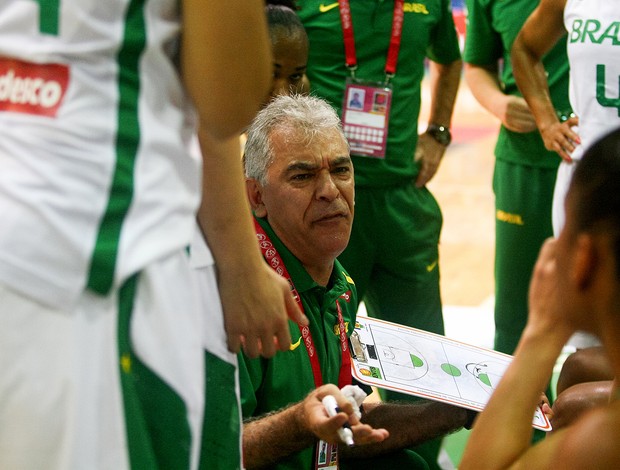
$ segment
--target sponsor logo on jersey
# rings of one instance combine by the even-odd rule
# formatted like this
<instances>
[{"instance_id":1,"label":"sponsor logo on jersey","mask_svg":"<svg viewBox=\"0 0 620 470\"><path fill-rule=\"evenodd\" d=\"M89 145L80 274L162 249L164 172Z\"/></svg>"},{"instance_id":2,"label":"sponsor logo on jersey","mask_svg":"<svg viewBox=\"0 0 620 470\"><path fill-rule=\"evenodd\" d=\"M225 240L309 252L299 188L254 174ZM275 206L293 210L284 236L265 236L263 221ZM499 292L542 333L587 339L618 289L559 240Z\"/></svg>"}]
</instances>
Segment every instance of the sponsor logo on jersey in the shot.
<instances>
[{"instance_id":1,"label":"sponsor logo on jersey","mask_svg":"<svg viewBox=\"0 0 620 470\"><path fill-rule=\"evenodd\" d=\"M62 64L36 64L14 59L0 57L0 111L15 112L51 117L55 117L66 93L69 81L69 67Z\"/></svg>"},{"instance_id":2,"label":"sponsor logo on jersey","mask_svg":"<svg viewBox=\"0 0 620 470\"><path fill-rule=\"evenodd\" d=\"M301 342L301 335L297 341L297 342L291 344L289 349L292 351L296 349L300 346Z\"/></svg>"},{"instance_id":3,"label":"sponsor logo on jersey","mask_svg":"<svg viewBox=\"0 0 620 470\"><path fill-rule=\"evenodd\" d=\"M514 214L506 212L502 210L496 210L496 216L497 220L511 224L524 226L524 222L520 214Z\"/></svg>"},{"instance_id":4,"label":"sponsor logo on jersey","mask_svg":"<svg viewBox=\"0 0 620 470\"><path fill-rule=\"evenodd\" d=\"M435 269L438 264L438 260L434 260L431 264L427 265L426 268L427 272L431 272Z\"/></svg>"},{"instance_id":5,"label":"sponsor logo on jersey","mask_svg":"<svg viewBox=\"0 0 620 470\"><path fill-rule=\"evenodd\" d=\"M338 7L338 2L334 2L336 3L326 4L321 4L319 7L319 11L322 13L328 12L329 11L337 7Z\"/></svg>"},{"instance_id":6,"label":"sponsor logo on jersey","mask_svg":"<svg viewBox=\"0 0 620 470\"><path fill-rule=\"evenodd\" d=\"M415 13L427 15L429 14L429 12L425 4L421 3L411 3L405 2L403 6L403 9L405 13L409 12L410 13Z\"/></svg>"},{"instance_id":7,"label":"sponsor logo on jersey","mask_svg":"<svg viewBox=\"0 0 620 470\"><path fill-rule=\"evenodd\" d=\"M620 21L609 21L603 22L596 19L575 19L571 26L571 30L569 34L569 42L574 43L579 42L584 43L601 44L605 42L615 46L620 45Z\"/></svg>"}]
</instances>

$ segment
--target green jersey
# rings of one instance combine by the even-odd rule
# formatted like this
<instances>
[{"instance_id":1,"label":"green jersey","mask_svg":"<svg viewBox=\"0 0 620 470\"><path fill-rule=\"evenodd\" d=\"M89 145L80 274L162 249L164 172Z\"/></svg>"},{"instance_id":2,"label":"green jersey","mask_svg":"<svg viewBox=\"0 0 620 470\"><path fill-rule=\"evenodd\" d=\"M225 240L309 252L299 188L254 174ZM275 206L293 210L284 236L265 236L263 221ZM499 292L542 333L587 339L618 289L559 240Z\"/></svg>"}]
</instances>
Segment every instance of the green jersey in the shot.
<instances>
[{"instance_id":1,"label":"green jersey","mask_svg":"<svg viewBox=\"0 0 620 470\"><path fill-rule=\"evenodd\" d=\"M500 83L505 94L521 96L514 79L510 56L511 47L523 24L538 4L539 0L515 0L511 1L489 0L467 0L468 22L464 59L468 63L480 66L501 63ZM557 154L546 150L539 132L521 133L513 132L502 126L498 138L495 150L496 157L501 160L538 167L556 168L561 160ZM571 111L568 95L568 62L566 52L566 39L562 38L544 58L543 63L548 74L548 82L552 102L560 115L567 116Z\"/></svg>"},{"instance_id":2,"label":"green jersey","mask_svg":"<svg viewBox=\"0 0 620 470\"><path fill-rule=\"evenodd\" d=\"M353 155L357 187L385 187L413 180L419 171L413 159L418 137L418 119L420 107L420 85L424 75L424 61L426 57L436 62L446 64L460 59L460 51L449 0L427 0L417 3L405 2L401 44L398 59L396 73L392 80L393 92L385 159L357 156ZM299 0L298 4L301 8L299 14L309 36L310 50L307 73L314 93L327 100L341 113L344 88L346 79L350 74L345 65L345 52L338 3L315 0ZM354 0L350 4L358 67L355 75L360 79L379 82L386 81L385 67L391 36L394 7L394 1L374 0Z\"/></svg>"},{"instance_id":3,"label":"green jersey","mask_svg":"<svg viewBox=\"0 0 620 470\"><path fill-rule=\"evenodd\" d=\"M321 369L323 383L338 384L342 355L336 301L340 306L348 335L352 332L357 306L357 297L354 283L336 259L328 287L320 286L311 278L300 262L282 243L264 219L257 219L269 237L280 256L299 294L306 315L310 323L310 330ZM242 354L239 355L239 364L242 410L244 419L262 415L279 409L302 400L316 387L310 360L298 326L289 321L292 344L289 351L280 352L270 359L261 358L251 359ZM310 469L314 458L314 447L291 455L272 468L277 469Z\"/></svg>"}]
</instances>

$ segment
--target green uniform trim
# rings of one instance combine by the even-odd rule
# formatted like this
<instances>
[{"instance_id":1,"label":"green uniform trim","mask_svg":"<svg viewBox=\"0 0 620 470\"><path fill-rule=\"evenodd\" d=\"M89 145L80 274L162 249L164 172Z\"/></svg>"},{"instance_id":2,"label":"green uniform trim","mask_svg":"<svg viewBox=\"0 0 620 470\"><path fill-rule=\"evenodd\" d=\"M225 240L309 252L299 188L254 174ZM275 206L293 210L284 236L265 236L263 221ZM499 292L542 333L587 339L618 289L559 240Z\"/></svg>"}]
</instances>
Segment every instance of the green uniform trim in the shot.
<instances>
[{"instance_id":1,"label":"green uniform trim","mask_svg":"<svg viewBox=\"0 0 620 470\"><path fill-rule=\"evenodd\" d=\"M119 313L118 336L119 369L122 391L130 465L132 469L148 470L153 469L185 470L190 468L190 453L192 446L192 438L187 416L187 411L184 400L138 358L131 345L130 326L139 275L134 275L125 282L119 293Z\"/></svg>"},{"instance_id":2,"label":"green uniform trim","mask_svg":"<svg viewBox=\"0 0 620 470\"><path fill-rule=\"evenodd\" d=\"M238 469L241 461L240 448L240 410L235 391L236 386L235 382L236 370L235 366L206 351L205 352L206 385L206 406L202 432L202 443L200 465L200 469L219 470L227 470Z\"/></svg>"},{"instance_id":3,"label":"green uniform trim","mask_svg":"<svg viewBox=\"0 0 620 470\"><path fill-rule=\"evenodd\" d=\"M146 44L146 31L144 15L145 0L132 0L129 4L126 17L122 46L118 54L119 74L119 100L116 145L116 163L106 211L101 221L92 258L87 286L94 291L104 294L110 291L113 284L122 226L132 201L134 185L134 168L140 141L140 129L138 104L140 89L139 63Z\"/></svg>"},{"instance_id":4,"label":"green uniform trim","mask_svg":"<svg viewBox=\"0 0 620 470\"><path fill-rule=\"evenodd\" d=\"M60 0L36 0L39 4L39 29L42 34L58 35L59 31L59 20Z\"/></svg>"}]
</instances>

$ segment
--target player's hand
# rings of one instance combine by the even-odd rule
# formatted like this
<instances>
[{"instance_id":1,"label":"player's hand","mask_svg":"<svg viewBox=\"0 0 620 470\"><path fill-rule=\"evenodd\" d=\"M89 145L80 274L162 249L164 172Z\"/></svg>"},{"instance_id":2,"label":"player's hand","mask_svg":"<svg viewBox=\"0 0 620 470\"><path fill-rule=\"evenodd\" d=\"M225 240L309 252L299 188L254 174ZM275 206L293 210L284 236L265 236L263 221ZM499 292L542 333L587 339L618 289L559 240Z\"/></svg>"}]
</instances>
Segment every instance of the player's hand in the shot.
<instances>
[{"instance_id":1,"label":"player's hand","mask_svg":"<svg viewBox=\"0 0 620 470\"><path fill-rule=\"evenodd\" d=\"M546 394L542 392L539 404L539 405L543 413L551 423L554 414L549 400Z\"/></svg>"},{"instance_id":2,"label":"player's hand","mask_svg":"<svg viewBox=\"0 0 620 470\"><path fill-rule=\"evenodd\" d=\"M523 133L532 132L537 130L537 125L527 103L522 97L510 95L505 95L505 99L500 108L500 115L498 116L506 128L514 132Z\"/></svg>"},{"instance_id":3,"label":"player's hand","mask_svg":"<svg viewBox=\"0 0 620 470\"><path fill-rule=\"evenodd\" d=\"M418 176L415 183L416 187L420 188L426 185L433 177L437 171L442 158L447 147L439 143L431 136L425 133L419 136L417 145L414 157L414 161L420 163L420 168Z\"/></svg>"},{"instance_id":4,"label":"player's hand","mask_svg":"<svg viewBox=\"0 0 620 470\"><path fill-rule=\"evenodd\" d=\"M219 289L224 313L225 328L228 338L228 347L231 352L238 352L242 345L247 356L253 358L259 356L272 357L278 350L285 351L289 349L291 342L288 319L307 326L308 321L297 305L291 293L288 282L276 273L266 264L262 262L250 273L239 274L230 269L218 270Z\"/></svg>"},{"instance_id":5,"label":"player's hand","mask_svg":"<svg viewBox=\"0 0 620 470\"><path fill-rule=\"evenodd\" d=\"M579 125L579 121L578 117L572 117L563 122L558 121L544 128L540 129L543 140L546 148L551 151L555 151L565 162L572 162L571 154L574 150L576 145L581 143L579 136L572 128Z\"/></svg>"}]
</instances>

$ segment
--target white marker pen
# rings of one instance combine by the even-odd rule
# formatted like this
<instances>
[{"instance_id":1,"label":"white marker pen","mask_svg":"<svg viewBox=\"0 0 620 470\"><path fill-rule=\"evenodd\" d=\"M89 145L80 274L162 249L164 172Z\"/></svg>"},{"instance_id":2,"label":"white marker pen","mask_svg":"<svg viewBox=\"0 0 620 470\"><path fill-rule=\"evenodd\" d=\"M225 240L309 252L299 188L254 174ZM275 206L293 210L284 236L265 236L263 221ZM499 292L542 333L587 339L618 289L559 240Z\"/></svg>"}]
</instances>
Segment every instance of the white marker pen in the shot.
<instances>
[{"instance_id":1,"label":"white marker pen","mask_svg":"<svg viewBox=\"0 0 620 470\"><path fill-rule=\"evenodd\" d=\"M331 395L328 395L321 399L326 411L330 417L337 415L340 411L336 401L335 397ZM337 432L341 440L350 447L354 445L353 434L347 421L342 427L337 430Z\"/></svg>"}]
</instances>

